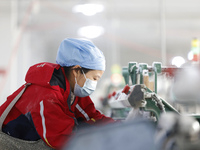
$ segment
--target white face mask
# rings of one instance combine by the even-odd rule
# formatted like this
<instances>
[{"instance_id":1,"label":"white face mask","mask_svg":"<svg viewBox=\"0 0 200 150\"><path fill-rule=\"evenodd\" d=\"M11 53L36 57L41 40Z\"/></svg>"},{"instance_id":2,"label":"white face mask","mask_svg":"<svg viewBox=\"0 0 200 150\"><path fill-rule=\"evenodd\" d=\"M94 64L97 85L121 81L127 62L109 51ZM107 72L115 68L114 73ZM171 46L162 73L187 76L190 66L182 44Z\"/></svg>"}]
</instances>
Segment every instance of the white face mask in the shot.
<instances>
[{"instance_id":1,"label":"white face mask","mask_svg":"<svg viewBox=\"0 0 200 150\"><path fill-rule=\"evenodd\" d=\"M83 86L84 87L80 87L77 83L76 77L75 79L75 83L76 81L74 89L74 94L79 97L85 97L90 95L95 91L97 83L97 81L90 80L89 78L86 78L84 71L83 73L86 80Z\"/></svg>"}]
</instances>

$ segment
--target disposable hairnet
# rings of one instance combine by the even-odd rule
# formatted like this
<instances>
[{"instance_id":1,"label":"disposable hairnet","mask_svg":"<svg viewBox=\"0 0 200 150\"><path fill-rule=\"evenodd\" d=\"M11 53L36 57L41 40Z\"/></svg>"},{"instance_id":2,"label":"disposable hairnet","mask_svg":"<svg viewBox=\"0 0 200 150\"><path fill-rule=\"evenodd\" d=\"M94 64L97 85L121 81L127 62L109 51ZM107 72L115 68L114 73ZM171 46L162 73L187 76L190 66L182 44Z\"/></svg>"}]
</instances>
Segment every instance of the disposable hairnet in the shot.
<instances>
[{"instance_id":1,"label":"disposable hairnet","mask_svg":"<svg viewBox=\"0 0 200 150\"><path fill-rule=\"evenodd\" d=\"M105 70L105 58L102 52L90 41L86 39L79 39L71 38L67 38L62 41L58 50L56 61L56 63L62 66L70 66L79 65L82 67L95 70Z\"/></svg>"}]
</instances>

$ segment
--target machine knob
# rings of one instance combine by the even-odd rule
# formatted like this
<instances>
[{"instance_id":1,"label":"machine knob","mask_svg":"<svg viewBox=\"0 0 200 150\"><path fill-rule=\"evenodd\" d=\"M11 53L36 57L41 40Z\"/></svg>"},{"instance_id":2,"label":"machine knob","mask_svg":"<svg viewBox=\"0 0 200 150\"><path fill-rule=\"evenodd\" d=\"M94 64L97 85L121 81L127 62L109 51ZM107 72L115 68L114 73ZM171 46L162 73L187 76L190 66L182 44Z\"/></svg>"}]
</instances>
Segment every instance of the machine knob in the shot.
<instances>
[{"instance_id":1,"label":"machine knob","mask_svg":"<svg viewBox=\"0 0 200 150\"><path fill-rule=\"evenodd\" d=\"M128 93L130 89L131 88L127 85L129 84L127 84L122 91L122 93L128 94Z\"/></svg>"}]
</instances>

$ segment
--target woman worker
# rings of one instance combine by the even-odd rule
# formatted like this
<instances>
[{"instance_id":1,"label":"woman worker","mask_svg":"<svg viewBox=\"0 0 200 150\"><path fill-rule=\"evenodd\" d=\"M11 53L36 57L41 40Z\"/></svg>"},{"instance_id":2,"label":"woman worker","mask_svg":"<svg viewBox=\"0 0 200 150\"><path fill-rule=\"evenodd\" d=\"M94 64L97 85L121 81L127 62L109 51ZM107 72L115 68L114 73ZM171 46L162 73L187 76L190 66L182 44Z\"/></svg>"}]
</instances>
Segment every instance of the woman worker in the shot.
<instances>
[{"instance_id":1,"label":"woman worker","mask_svg":"<svg viewBox=\"0 0 200 150\"><path fill-rule=\"evenodd\" d=\"M91 41L84 39L79 39L67 38L62 41L59 47L56 60L57 64L49 63L46 62L37 64L30 67L25 78L26 83L31 83L11 110L3 123L2 131L7 134L20 139L34 141L41 139L50 147L57 149L61 148L76 128L80 120L87 124L94 125L102 122L107 123L115 122L114 120L105 116L95 109L94 105L89 96L95 89L98 81L101 77L105 69L105 59L103 54ZM18 95L25 85L24 85L18 89L18 90L8 97L6 102L0 107L0 116L17 95Z\"/></svg>"}]
</instances>

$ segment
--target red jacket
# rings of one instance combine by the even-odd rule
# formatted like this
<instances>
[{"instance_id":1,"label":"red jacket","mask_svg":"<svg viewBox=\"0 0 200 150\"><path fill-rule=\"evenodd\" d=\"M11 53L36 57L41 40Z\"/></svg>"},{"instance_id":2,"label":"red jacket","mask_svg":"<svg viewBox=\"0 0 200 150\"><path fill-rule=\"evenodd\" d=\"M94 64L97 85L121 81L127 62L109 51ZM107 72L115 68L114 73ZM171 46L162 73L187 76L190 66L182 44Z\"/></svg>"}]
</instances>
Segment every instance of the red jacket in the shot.
<instances>
[{"instance_id":1,"label":"red jacket","mask_svg":"<svg viewBox=\"0 0 200 150\"><path fill-rule=\"evenodd\" d=\"M36 130L40 137L45 141L47 145L54 148L58 148L62 146L72 133L73 130L76 125L74 120L79 119L83 120L89 124L94 124L101 121L109 123L114 121L110 118L105 116L95 109L94 105L89 96L84 98L76 97L72 105L70 105L70 95L70 86L69 82L66 77L64 72L64 68L57 64L48 63L40 63L30 67L27 73L25 81L31 84L26 90L19 100L15 105L8 115L4 123L4 126L9 122L17 118L22 114L30 113ZM8 97L6 102L0 107L0 116L8 105L21 90L24 86L24 85L18 89L18 90Z\"/></svg>"}]
</instances>

